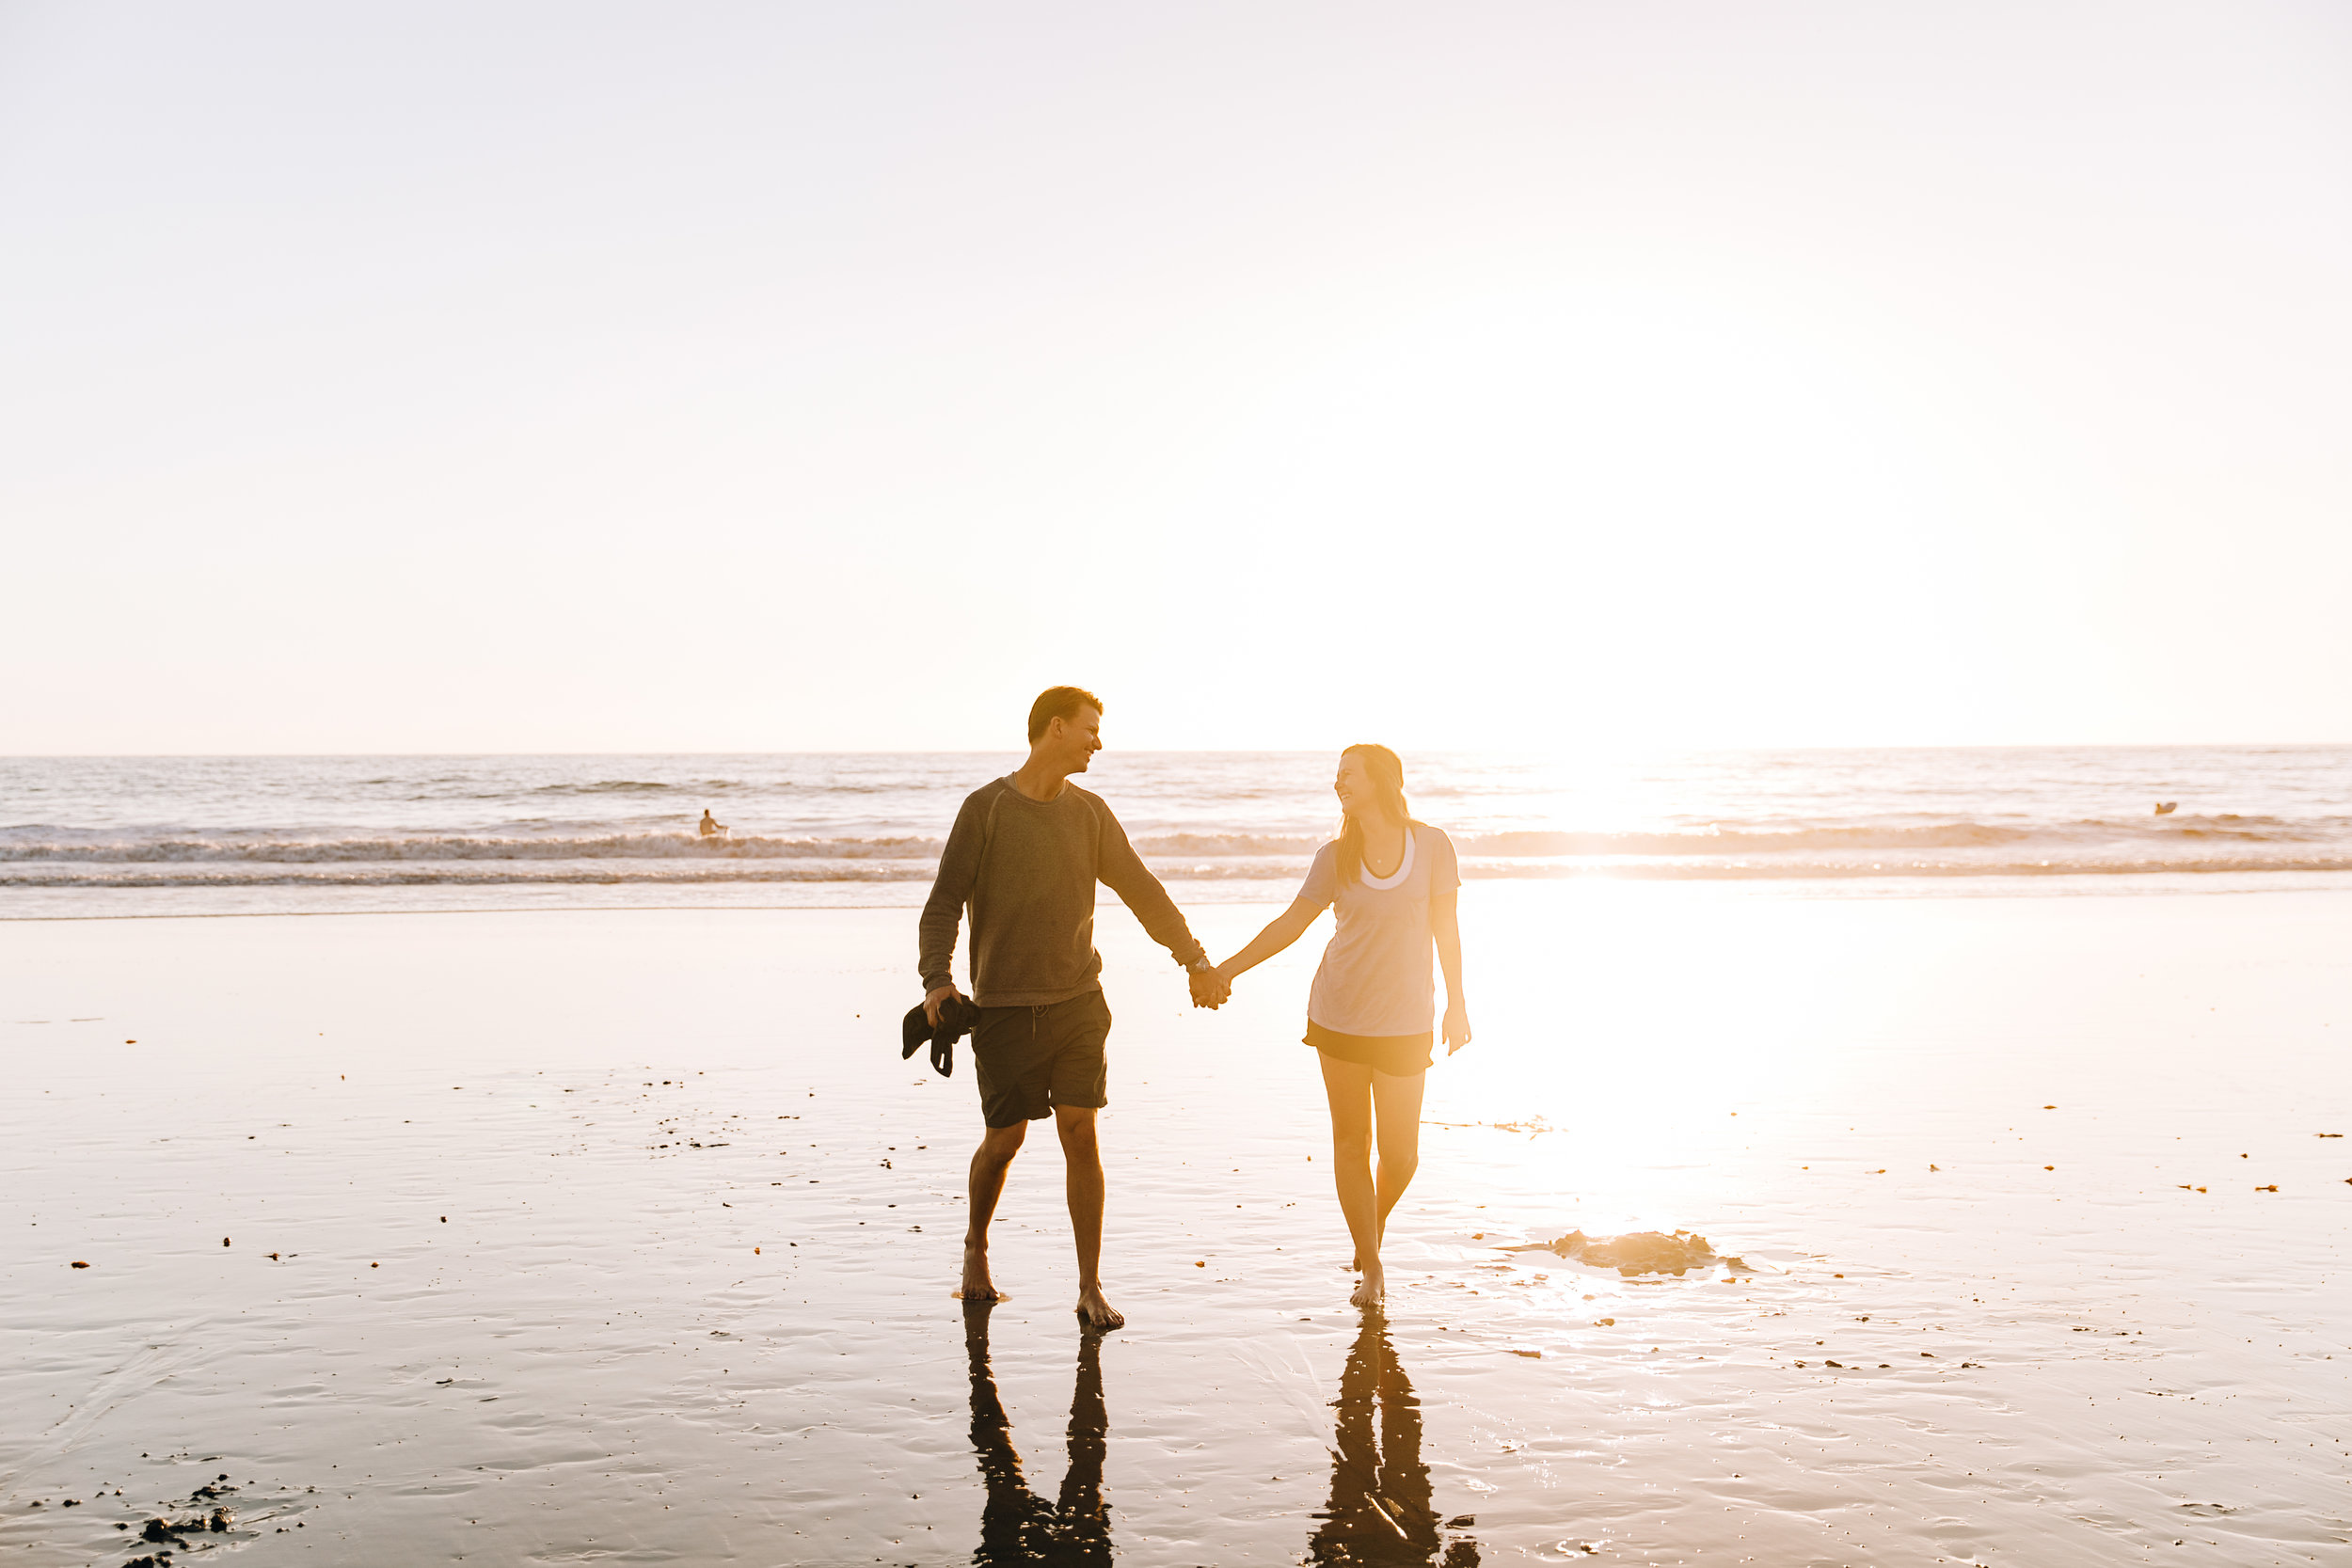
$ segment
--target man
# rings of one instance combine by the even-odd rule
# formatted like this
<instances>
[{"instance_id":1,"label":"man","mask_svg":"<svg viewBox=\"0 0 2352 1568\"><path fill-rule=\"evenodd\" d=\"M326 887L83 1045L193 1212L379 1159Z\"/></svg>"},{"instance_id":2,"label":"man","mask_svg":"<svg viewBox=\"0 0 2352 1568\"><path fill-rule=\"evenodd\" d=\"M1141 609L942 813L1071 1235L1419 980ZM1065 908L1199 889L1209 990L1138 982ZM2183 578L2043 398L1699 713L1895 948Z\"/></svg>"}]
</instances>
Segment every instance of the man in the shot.
<instances>
[{"instance_id":1,"label":"man","mask_svg":"<svg viewBox=\"0 0 2352 1568\"><path fill-rule=\"evenodd\" d=\"M961 997L950 975L961 911L971 908L970 971L977 1012L972 1045L986 1132L972 1163L961 1293L967 1302L997 1300L987 1262L988 1227L1028 1121L1054 1117L1067 1161L1067 1193L1080 1275L1077 1312L1091 1328L1117 1328L1124 1320L1103 1297L1099 1270L1104 1184L1096 1136L1095 1113L1107 1103L1104 1046L1111 1020L1099 982L1101 959L1092 943L1095 882L1107 883L1190 974L1194 1005L1215 1008L1231 994L1162 885L1144 865L1103 800L1069 783L1101 748L1101 699L1078 687L1056 687L1037 698L1028 720L1029 756L1020 768L969 795L958 814L919 925L926 1016L936 1028L943 1004Z\"/></svg>"}]
</instances>

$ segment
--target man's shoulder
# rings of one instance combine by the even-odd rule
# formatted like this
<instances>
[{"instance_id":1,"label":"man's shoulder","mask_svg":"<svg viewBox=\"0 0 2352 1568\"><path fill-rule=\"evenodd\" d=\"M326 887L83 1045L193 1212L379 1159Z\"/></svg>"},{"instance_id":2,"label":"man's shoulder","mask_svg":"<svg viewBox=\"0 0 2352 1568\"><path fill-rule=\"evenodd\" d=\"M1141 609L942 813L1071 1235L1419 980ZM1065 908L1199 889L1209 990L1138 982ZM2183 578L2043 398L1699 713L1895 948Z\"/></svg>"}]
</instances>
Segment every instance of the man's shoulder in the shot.
<instances>
[{"instance_id":1,"label":"man's shoulder","mask_svg":"<svg viewBox=\"0 0 2352 1568\"><path fill-rule=\"evenodd\" d=\"M999 776L970 792L965 798L964 804L968 807L983 807L1010 787L1009 777Z\"/></svg>"},{"instance_id":2,"label":"man's shoulder","mask_svg":"<svg viewBox=\"0 0 2352 1568\"><path fill-rule=\"evenodd\" d=\"M1071 782L1065 782L1066 794L1074 799L1074 803L1091 814L1099 820L1117 821L1116 816L1108 802L1102 797Z\"/></svg>"},{"instance_id":3,"label":"man's shoulder","mask_svg":"<svg viewBox=\"0 0 2352 1568\"><path fill-rule=\"evenodd\" d=\"M961 802L955 818L955 834L960 835L977 832L985 834L994 820L995 804L1009 787L1008 780L999 777L970 792Z\"/></svg>"}]
</instances>

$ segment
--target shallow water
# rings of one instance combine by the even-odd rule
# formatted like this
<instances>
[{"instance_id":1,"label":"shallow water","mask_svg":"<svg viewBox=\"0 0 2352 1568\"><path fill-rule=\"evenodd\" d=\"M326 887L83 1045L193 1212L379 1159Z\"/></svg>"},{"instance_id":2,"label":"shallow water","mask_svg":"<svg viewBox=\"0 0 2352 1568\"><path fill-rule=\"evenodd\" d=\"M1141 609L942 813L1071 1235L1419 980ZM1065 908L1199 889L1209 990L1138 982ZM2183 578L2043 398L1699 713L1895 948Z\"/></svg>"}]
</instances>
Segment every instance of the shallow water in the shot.
<instances>
[{"instance_id":1,"label":"shallow water","mask_svg":"<svg viewBox=\"0 0 2352 1568\"><path fill-rule=\"evenodd\" d=\"M975 1114L966 1064L946 1083L895 1054L913 940L906 911L680 911L14 924L0 945L1 1037L14 1090L0 1114L0 1295L10 1418L0 1430L0 1552L21 1564L122 1562L154 1510L228 1474L240 1527L186 1554L325 1552L336 1560L941 1562L948 1560L1891 1562L2307 1562L2342 1556L2352 1387L2352 1079L2343 1064L2352 900L2333 894L2063 899L1799 900L1671 888L1512 887L1465 901L1479 1043L1432 1075L1422 1171L1391 1229L1391 1308L1371 1325L1348 1309L1319 1092L1295 1021L1318 937L1250 977L1229 1010L1191 1012L1175 972L1120 915L1104 919L1115 1029L1107 1275L1130 1326L1096 1341L1078 1333L1054 1139L1039 1127L999 1213L996 1273L1013 1299L974 1315L947 1296ZM1684 1227L1759 1271L1628 1278L1505 1243ZM1197 920L1222 951L1269 911L1218 907Z\"/></svg>"}]
</instances>

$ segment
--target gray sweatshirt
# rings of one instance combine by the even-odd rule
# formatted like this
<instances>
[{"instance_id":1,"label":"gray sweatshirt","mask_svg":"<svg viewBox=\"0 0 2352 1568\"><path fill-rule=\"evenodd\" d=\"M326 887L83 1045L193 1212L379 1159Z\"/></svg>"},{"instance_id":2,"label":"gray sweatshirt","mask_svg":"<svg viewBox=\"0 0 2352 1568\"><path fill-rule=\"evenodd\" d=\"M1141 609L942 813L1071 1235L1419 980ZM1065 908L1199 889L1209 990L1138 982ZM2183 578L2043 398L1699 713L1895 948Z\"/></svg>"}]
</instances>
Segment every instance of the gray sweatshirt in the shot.
<instances>
[{"instance_id":1,"label":"gray sweatshirt","mask_svg":"<svg viewBox=\"0 0 2352 1568\"><path fill-rule=\"evenodd\" d=\"M1207 957L1161 883L1144 865L1103 800L1071 784L1051 802L1037 802L999 778L968 796L958 815L920 921L920 970L926 992L948 984L961 911L968 902L972 914L970 965L974 1002L982 1006L1043 1006L1099 990L1100 957L1092 945L1096 880L1111 886L1152 937L1187 966Z\"/></svg>"}]
</instances>

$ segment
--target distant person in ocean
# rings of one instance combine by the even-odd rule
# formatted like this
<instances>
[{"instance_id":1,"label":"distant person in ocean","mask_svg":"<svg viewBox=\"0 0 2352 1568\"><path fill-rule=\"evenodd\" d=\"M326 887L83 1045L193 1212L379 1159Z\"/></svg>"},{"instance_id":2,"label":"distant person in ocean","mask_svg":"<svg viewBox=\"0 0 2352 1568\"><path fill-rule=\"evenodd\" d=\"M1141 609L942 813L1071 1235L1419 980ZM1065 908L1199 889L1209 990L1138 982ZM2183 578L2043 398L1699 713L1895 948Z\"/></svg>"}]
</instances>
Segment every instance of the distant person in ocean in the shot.
<instances>
[{"instance_id":1,"label":"distant person in ocean","mask_svg":"<svg viewBox=\"0 0 2352 1568\"><path fill-rule=\"evenodd\" d=\"M1432 1064L1434 1000L1432 950L1444 975L1449 999L1438 1031L1451 1054L1470 1041L1457 920L1458 867L1448 835L1410 817L1400 758L1386 747L1361 743L1343 752L1333 785L1343 814L1340 836L1320 848L1294 904L1214 973L1228 990L1235 978L1295 942L1326 908L1336 908L1336 928L1311 985L1304 1043L1315 1047L1329 1105L1336 1191L1362 1277L1350 1299L1358 1307L1379 1306L1386 1287L1380 1250L1387 1220L1418 1168L1418 1137L1425 1073Z\"/></svg>"},{"instance_id":2,"label":"distant person in ocean","mask_svg":"<svg viewBox=\"0 0 2352 1568\"><path fill-rule=\"evenodd\" d=\"M707 838L724 835L729 832L728 828L715 821L709 809L706 808L698 827L699 837Z\"/></svg>"},{"instance_id":3,"label":"distant person in ocean","mask_svg":"<svg viewBox=\"0 0 2352 1568\"><path fill-rule=\"evenodd\" d=\"M963 911L970 908L969 970L978 1016L972 1047L985 1131L969 1170L969 1210L959 1293L968 1302L998 1299L988 1264L989 1226L1029 1121L1053 1117L1065 1153L1068 1200L1079 1268L1078 1313L1090 1328L1117 1327L1124 1319L1104 1298L1099 1274L1104 1184L1096 1134L1096 1113L1107 1103L1106 1040L1111 1023L1093 942L1094 884L1107 884L1187 972L1195 1006L1218 1006L1230 992L1160 881L1146 868L1105 802L1070 782L1101 748L1102 700L1076 687L1056 687L1038 696L1028 717L1029 755L1018 769L971 793L959 810L921 918L919 963L928 1022L936 1029L942 1006L961 996L950 970Z\"/></svg>"}]
</instances>

